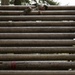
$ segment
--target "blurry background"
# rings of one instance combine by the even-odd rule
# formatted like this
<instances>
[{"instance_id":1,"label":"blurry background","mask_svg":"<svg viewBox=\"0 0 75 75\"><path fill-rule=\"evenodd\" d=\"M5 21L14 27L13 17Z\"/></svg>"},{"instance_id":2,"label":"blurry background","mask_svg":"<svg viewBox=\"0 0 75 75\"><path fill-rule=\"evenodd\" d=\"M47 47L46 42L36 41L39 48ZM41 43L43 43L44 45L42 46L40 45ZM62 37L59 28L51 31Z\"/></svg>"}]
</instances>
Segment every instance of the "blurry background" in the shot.
<instances>
[{"instance_id":1,"label":"blurry background","mask_svg":"<svg viewBox=\"0 0 75 75\"><path fill-rule=\"evenodd\" d=\"M47 4L52 5L69 5L74 6L75 4L75 0L37 0L38 3L40 1L41 4L44 3L42 4L46 4L49 5ZM28 5L30 3L31 4L35 3L36 0L5 0L0 0L0 5L1 3L1 1L3 2L2 5L6 5L4 4L8 5L8 3L5 2L9 1L9 4L13 4L11 5L15 4L13 2L15 1L17 4L14 5Z\"/></svg>"}]
</instances>

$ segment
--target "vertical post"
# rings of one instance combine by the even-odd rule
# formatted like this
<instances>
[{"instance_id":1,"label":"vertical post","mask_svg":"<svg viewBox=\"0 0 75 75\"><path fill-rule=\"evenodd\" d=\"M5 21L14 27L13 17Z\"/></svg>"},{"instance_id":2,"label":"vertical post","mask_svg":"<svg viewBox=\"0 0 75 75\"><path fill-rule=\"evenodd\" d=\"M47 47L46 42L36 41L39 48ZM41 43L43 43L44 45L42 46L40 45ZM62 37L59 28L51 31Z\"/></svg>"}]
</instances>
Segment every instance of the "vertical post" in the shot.
<instances>
[{"instance_id":1,"label":"vertical post","mask_svg":"<svg viewBox=\"0 0 75 75\"><path fill-rule=\"evenodd\" d=\"M9 0L1 0L1 5L9 5Z\"/></svg>"}]
</instances>

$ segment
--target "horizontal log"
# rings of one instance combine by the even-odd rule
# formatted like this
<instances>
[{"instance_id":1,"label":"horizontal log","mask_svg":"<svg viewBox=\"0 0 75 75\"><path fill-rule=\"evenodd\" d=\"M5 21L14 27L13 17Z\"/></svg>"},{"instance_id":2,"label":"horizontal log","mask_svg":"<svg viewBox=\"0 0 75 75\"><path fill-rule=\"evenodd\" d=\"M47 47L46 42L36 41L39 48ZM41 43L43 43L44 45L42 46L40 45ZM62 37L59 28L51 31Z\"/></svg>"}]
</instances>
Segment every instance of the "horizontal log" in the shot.
<instances>
[{"instance_id":1,"label":"horizontal log","mask_svg":"<svg viewBox=\"0 0 75 75\"><path fill-rule=\"evenodd\" d=\"M75 11L73 10L56 10L52 11L54 10L48 11L43 11L39 10L41 11L32 11L29 13L28 14L29 15L75 15ZM23 10L21 11L22 10L17 11L19 10L16 11L12 10L13 11L6 10L2 10L1 12L0 10L0 15L25 15L24 11ZM26 15L27 15L27 14L26 14Z\"/></svg>"},{"instance_id":2,"label":"horizontal log","mask_svg":"<svg viewBox=\"0 0 75 75\"><path fill-rule=\"evenodd\" d=\"M44 27L51 26L69 26L67 27L71 26L75 26L75 22L73 21L65 21L67 22L63 21L64 22L60 21L35 21L37 22L33 21L17 21L15 22L13 21L14 22L10 21L6 22L8 21L0 21L0 27L6 27L7 26L12 27L12 26L16 27L27 26L25 27L30 26L38 26L36 27L41 26L46 26Z\"/></svg>"},{"instance_id":3,"label":"horizontal log","mask_svg":"<svg viewBox=\"0 0 75 75\"><path fill-rule=\"evenodd\" d=\"M70 46L75 45L75 40L43 40L45 39L42 40L38 39L40 40L36 39L38 40L34 39L0 39L0 46Z\"/></svg>"},{"instance_id":4,"label":"horizontal log","mask_svg":"<svg viewBox=\"0 0 75 75\"><path fill-rule=\"evenodd\" d=\"M55 5L57 6L48 6L47 10L74 10L75 9L74 6L59 6ZM40 9L42 9L41 7Z\"/></svg>"},{"instance_id":5,"label":"horizontal log","mask_svg":"<svg viewBox=\"0 0 75 75\"><path fill-rule=\"evenodd\" d=\"M20 5L11 6L7 5L2 5L1 7L0 5L0 10L23 10L29 7L35 8L33 7L35 6L29 5L30 6Z\"/></svg>"},{"instance_id":6,"label":"horizontal log","mask_svg":"<svg viewBox=\"0 0 75 75\"><path fill-rule=\"evenodd\" d=\"M21 54L28 53L75 53L75 47L0 47L0 51L1 55L3 53L14 53L18 54L23 53Z\"/></svg>"},{"instance_id":7,"label":"horizontal log","mask_svg":"<svg viewBox=\"0 0 75 75\"><path fill-rule=\"evenodd\" d=\"M24 13L24 11L18 10L20 11L9 10L11 11L7 10L1 10L0 13L0 15L23 15Z\"/></svg>"},{"instance_id":8,"label":"horizontal log","mask_svg":"<svg viewBox=\"0 0 75 75\"><path fill-rule=\"evenodd\" d=\"M43 33L41 32L45 33L49 33L54 32L56 33L57 32L61 33L59 32L69 32L67 33L71 32L75 32L75 27L0 27L0 33L40 33L38 32Z\"/></svg>"},{"instance_id":9,"label":"horizontal log","mask_svg":"<svg viewBox=\"0 0 75 75\"><path fill-rule=\"evenodd\" d=\"M10 61L6 62L1 61L3 62L0 61L0 70L64 70L75 69L75 62L64 62L60 61L62 62L58 62L44 61L11 61L9 62ZM15 64L15 65L14 66L14 64Z\"/></svg>"},{"instance_id":10,"label":"horizontal log","mask_svg":"<svg viewBox=\"0 0 75 75\"><path fill-rule=\"evenodd\" d=\"M75 15L75 11L73 10L67 11L69 10L61 10L63 11L59 10L53 10L55 11L51 10L49 11L45 10L47 11L43 11L39 10L41 11L33 11L27 15Z\"/></svg>"},{"instance_id":11,"label":"horizontal log","mask_svg":"<svg viewBox=\"0 0 75 75\"><path fill-rule=\"evenodd\" d=\"M13 71L15 70L6 70L8 71L4 70L1 70L0 73L0 75L75 75L75 71L64 71L66 70L61 71L57 70L59 71L46 71L48 70L44 71L46 70L42 71L44 70L40 71L36 70L29 71L28 69L28 71L22 70L24 71L17 70Z\"/></svg>"},{"instance_id":12,"label":"horizontal log","mask_svg":"<svg viewBox=\"0 0 75 75\"><path fill-rule=\"evenodd\" d=\"M66 70L61 71L57 70L58 71L52 71L44 70L40 71L36 70L31 70L33 71L27 70L28 71L22 70L24 71L17 70L13 71L15 70L1 70L0 73L0 75L75 75L75 71L64 71Z\"/></svg>"},{"instance_id":13,"label":"horizontal log","mask_svg":"<svg viewBox=\"0 0 75 75\"><path fill-rule=\"evenodd\" d=\"M0 61L24 61L29 60L27 61L34 60L70 60L68 61L73 60L75 60L75 54L0 54Z\"/></svg>"},{"instance_id":14,"label":"horizontal log","mask_svg":"<svg viewBox=\"0 0 75 75\"><path fill-rule=\"evenodd\" d=\"M75 33L0 33L0 39L71 39L75 38Z\"/></svg>"},{"instance_id":15,"label":"horizontal log","mask_svg":"<svg viewBox=\"0 0 75 75\"><path fill-rule=\"evenodd\" d=\"M68 20L75 20L75 15L33 15L35 16L31 15L29 15L25 16L27 15L23 16L25 15L19 16L15 15L17 16L0 16L0 21L37 21L41 20L42 21L55 21Z\"/></svg>"},{"instance_id":16,"label":"horizontal log","mask_svg":"<svg viewBox=\"0 0 75 75\"><path fill-rule=\"evenodd\" d=\"M3 5L4 6L0 6L0 10L23 10L28 7L29 7L29 6L21 5L23 6L17 5L13 6ZM46 10L75 10L75 6L48 6L48 9ZM30 6L31 7L35 8L34 7L34 6ZM44 8L40 8L40 10L42 9Z\"/></svg>"}]
</instances>

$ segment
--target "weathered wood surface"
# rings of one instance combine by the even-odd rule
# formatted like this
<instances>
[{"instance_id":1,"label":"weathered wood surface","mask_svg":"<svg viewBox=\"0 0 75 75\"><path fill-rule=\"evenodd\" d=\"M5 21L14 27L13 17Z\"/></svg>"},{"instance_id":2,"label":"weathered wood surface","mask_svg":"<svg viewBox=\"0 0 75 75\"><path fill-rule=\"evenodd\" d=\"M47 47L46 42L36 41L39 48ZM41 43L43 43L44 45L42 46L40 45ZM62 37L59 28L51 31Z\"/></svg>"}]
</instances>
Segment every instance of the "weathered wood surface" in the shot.
<instances>
[{"instance_id":1,"label":"weathered wood surface","mask_svg":"<svg viewBox=\"0 0 75 75\"><path fill-rule=\"evenodd\" d=\"M10 6L4 5L6 6L0 6L0 75L75 75L75 54L75 49L74 44L75 46L75 39L74 41L75 35L75 6L48 6L47 10L43 10L43 6L40 10L40 12L38 11L31 11L28 16L28 14L26 15L24 14L24 10L30 6ZM30 7L34 8L36 7L32 6Z\"/></svg>"},{"instance_id":2,"label":"weathered wood surface","mask_svg":"<svg viewBox=\"0 0 75 75\"><path fill-rule=\"evenodd\" d=\"M11 53L20 54L20 53L24 54L31 53L44 53L42 54L47 53L51 53L49 54L54 53L73 53L74 55L75 51L75 47L0 47L0 54Z\"/></svg>"},{"instance_id":3,"label":"weathered wood surface","mask_svg":"<svg viewBox=\"0 0 75 75\"><path fill-rule=\"evenodd\" d=\"M38 39L0 39L0 46L71 46L75 45L75 40L50 40L46 39L48 40L44 39L46 40L42 39L44 40Z\"/></svg>"},{"instance_id":4,"label":"weathered wood surface","mask_svg":"<svg viewBox=\"0 0 75 75\"><path fill-rule=\"evenodd\" d=\"M8 32L13 33L43 33L41 32L45 33L49 33L54 32L55 33L60 32L58 33L62 32L60 33L64 32L64 33L68 32L66 33L75 32L75 27L0 27L0 33L10 33Z\"/></svg>"},{"instance_id":5,"label":"weathered wood surface","mask_svg":"<svg viewBox=\"0 0 75 75\"><path fill-rule=\"evenodd\" d=\"M23 6L17 5L13 6L3 5L5 6L0 6L0 10L14 10L12 9L19 10L24 10L26 8L30 6L28 6L21 5ZM46 10L75 10L75 6L48 6L48 9ZM32 7L34 8L34 6L31 6Z\"/></svg>"},{"instance_id":6,"label":"weathered wood surface","mask_svg":"<svg viewBox=\"0 0 75 75\"><path fill-rule=\"evenodd\" d=\"M36 75L34 74L39 75L75 75L75 71L64 71L66 70L60 71L59 70L57 71L58 70L54 71L43 70L45 71L41 70L43 71L37 71L39 70L35 71L37 70L27 71L29 70L26 71L22 70L24 71L18 70L19 71L15 70L16 71L12 70L10 70L4 71L6 70L1 70L0 73L0 75Z\"/></svg>"},{"instance_id":7,"label":"weathered wood surface","mask_svg":"<svg viewBox=\"0 0 75 75\"><path fill-rule=\"evenodd\" d=\"M75 62L63 62L61 61L62 62L57 61L59 62L53 61L55 62L47 61L7 61L9 62L5 61L7 62L3 61L0 61L0 70L13 70L11 69L16 70L69 70L71 67L71 69L75 69ZM14 66L14 64L15 64L15 65Z\"/></svg>"},{"instance_id":8,"label":"weathered wood surface","mask_svg":"<svg viewBox=\"0 0 75 75\"><path fill-rule=\"evenodd\" d=\"M44 11L45 10L41 11L43 10L38 11L34 10L36 11L31 11L30 13L26 14L27 15L75 15L75 10L60 10L62 11L58 10L52 10L48 11L50 10L46 11L48 10ZM26 15L25 14L24 11L25 10L14 10L16 11L12 10L2 10L1 12L0 10L0 15Z\"/></svg>"},{"instance_id":9,"label":"weathered wood surface","mask_svg":"<svg viewBox=\"0 0 75 75\"><path fill-rule=\"evenodd\" d=\"M0 33L0 39L74 39L75 37L75 33Z\"/></svg>"},{"instance_id":10,"label":"weathered wood surface","mask_svg":"<svg viewBox=\"0 0 75 75\"><path fill-rule=\"evenodd\" d=\"M75 60L75 54L0 54L0 61L24 61L29 60L27 61L33 60L37 60L35 61L40 60L41 61L42 60L46 60L44 61L51 60L70 60L68 61L73 60Z\"/></svg>"},{"instance_id":11,"label":"weathered wood surface","mask_svg":"<svg viewBox=\"0 0 75 75\"><path fill-rule=\"evenodd\" d=\"M42 27L53 26L53 27L56 26L56 27L60 26L60 27L64 26L67 27L65 26L71 27L69 26L74 27L75 27L75 21L15 21L17 22L11 21L0 21L0 27L27 27L31 26L32 28L32 26L37 27L44 26Z\"/></svg>"},{"instance_id":12,"label":"weathered wood surface","mask_svg":"<svg viewBox=\"0 0 75 75\"><path fill-rule=\"evenodd\" d=\"M18 16L0 16L0 21L58 21L67 20L71 20L75 21L75 15L22 15Z\"/></svg>"}]
</instances>

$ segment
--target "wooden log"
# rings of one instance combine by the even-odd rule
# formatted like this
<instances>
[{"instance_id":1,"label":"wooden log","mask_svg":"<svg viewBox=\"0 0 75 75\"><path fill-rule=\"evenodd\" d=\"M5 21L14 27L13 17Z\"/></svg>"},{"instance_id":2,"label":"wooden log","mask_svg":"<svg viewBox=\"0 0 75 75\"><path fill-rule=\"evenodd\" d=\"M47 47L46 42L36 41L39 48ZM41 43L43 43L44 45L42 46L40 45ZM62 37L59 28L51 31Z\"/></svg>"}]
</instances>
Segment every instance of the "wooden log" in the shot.
<instances>
[{"instance_id":1,"label":"wooden log","mask_svg":"<svg viewBox=\"0 0 75 75\"><path fill-rule=\"evenodd\" d=\"M58 33L62 32L62 33L66 32L71 33L71 32L75 32L75 27L0 27L0 33L40 33L38 32L43 33L51 33L52 32L57 33L58 31Z\"/></svg>"},{"instance_id":2,"label":"wooden log","mask_svg":"<svg viewBox=\"0 0 75 75\"><path fill-rule=\"evenodd\" d=\"M36 27L41 26L45 27L50 26L66 26L64 27L69 26L67 27L75 26L75 22L73 21L19 21L13 22L15 21L11 22L13 21L0 21L0 27L14 27L12 26L17 27L23 27L27 26L25 27L34 26Z\"/></svg>"},{"instance_id":3,"label":"wooden log","mask_svg":"<svg viewBox=\"0 0 75 75\"><path fill-rule=\"evenodd\" d=\"M19 5L11 6L13 5L10 6L6 5L2 5L1 7L0 5L0 10L23 10L29 7L30 7L34 8L35 7L31 5L27 6L23 5Z\"/></svg>"},{"instance_id":4,"label":"wooden log","mask_svg":"<svg viewBox=\"0 0 75 75\"><path fill-rule=\"evenodd\" d=\"M54 10L46 11L48 10L44 11L46 10L42 11L41 10L39 11L33 11L27 15L75 15L75 11L71 10L70 11L66 10L61 10L63 11L59 10Z\"/></svg>"},{"instance_id":5,"label":"wooden log","mask_svg":"<svg viewBox=\"0 0 75 75\"><path fill-rule=\"evenodd\" d=\"M0 47L0 51L1 55L3 53L13 53L18 54L23 53L21 54L32 53L75 53L75 47Z\"/></svg>"},{"instance_id":6,"label":"wooden log","mask_svg":"<svg viewBox=\"0 0 75 75\"><path fill-rule=\"evenodd\" d=\"M33 60L31 61L36 60L70 60L68 61L73 60L75 60L75 54L0 54L0 61L24 61L29 60L27 61Z\"/></svg>"},{"instance_id":7,"label":"wooden log","mask_svg":"<svg viewBox=\"0 0 75 75\"><path fill-rule=\"evenodd\" d=\"M38 40L34 39L0 39L0 46L71 46L75 45L75 40L46 40L42 39L44 40L36 39Z\"/></svg>"},{"instance_id":8,"label":"wooden log","mask_svg":"<svg viewBox=\"0 0 75 75\"><path fill-rule=\"evenodd\" d=\"M21 5L23 6L17 5L13 6L3 5L5 6L0 6L0 10L23 10L29 6ZM46 10L75 10L75 6L48 6L48 9ZM35 6L29 5L31 6L30 7L35 8ZM40 10L44 8L42 6L42 8Z\"/></svg>"},{"instance_id":9,"label":"wooden log","mask_svg":"<svg viewBox=\"0 0 75 75\"><path fill-rule=\"evenodd\" d=\"M0 70L64 70L75 69L75 62L61 62L63 61L59 62L58 60L58 62L44 61L10 61L6 62L2 61L2 63L0 60L1 65L0 63ZM15 65L14 66L14 64L15 64Z\"/></svg>"},{"instance_id":10,"label":"wooden log","mask_svg":"<svg viewBox=\"0 0 75 75\"><path fill-rule=\"evenodd\" d=\"M29 71L31 70L24 71L26 70L20 71L22 70L1 70L0 73L0 75L75 75L75 71L64 71L66 70L58 71L60 70L53 71L44 70L40 71L36 70Z\"/></svg>"},{"instance_id":11,"label":"wooden log","mask_svg":"<svg viewBox=\"0 0 75 75\"><path fill-rule=\"evenodd\" d=\"M27 15L23 16L25 15L19 16L15 15L17 16L0 16L0 21L55 21L68 20L73 20L74 22L75 18L75 15L33 15L35 16L31 15L29 15L25 16Z\"/></svg>"},{"instance_id":12,"label":"wooden log","mask_svg":"<svg viewBox=\"0 0 75 75\"><path fill-rule=\"evenodd\" d=\"M31 11L30 13L26 14L27 15L75 15L75 11L73 10L64 10L60 11L62 10L57 10L45 11L39 10L41 11ZM13 11L6 10L2 10L1 12L0 10L0 15L25 15L24 10L23 12L23 10L14 10L16 11L12 10Z\"/></svg>"},{"instance_id":13,"label":"wooden log","mask_svg":"<svg viewBox=\"0 0 75 75\"><path fill-rule=\"evenodd\" d=\"M75 33L0 33L0 39L71 39L75 38Z\"/></svg>"},{"instance_id":14,"label":"wooden log","mask_svg":"<svg viewBox=\"0 0 75 75\"><path fill-rule=\"evenodd\" d=\"M24 11L20 11L22 10L19 11L14 10L16 11L13 10L9 11L10 10L1 10L0 13L0 15L23 15L24 13Z\"/></svg>"},{"instance_id":15,"label":"wooden log","mask_svg":"<svg viewBox=\"0 0 75 75\"><path fill-rule=\"evenodd\" d=\"M55 5L57 6L46 6L48 7L47 10L74 10L74 6L59 6ZM40 8L41 11L42 8L44 7Z\"/></svg>"}]
</instances>

